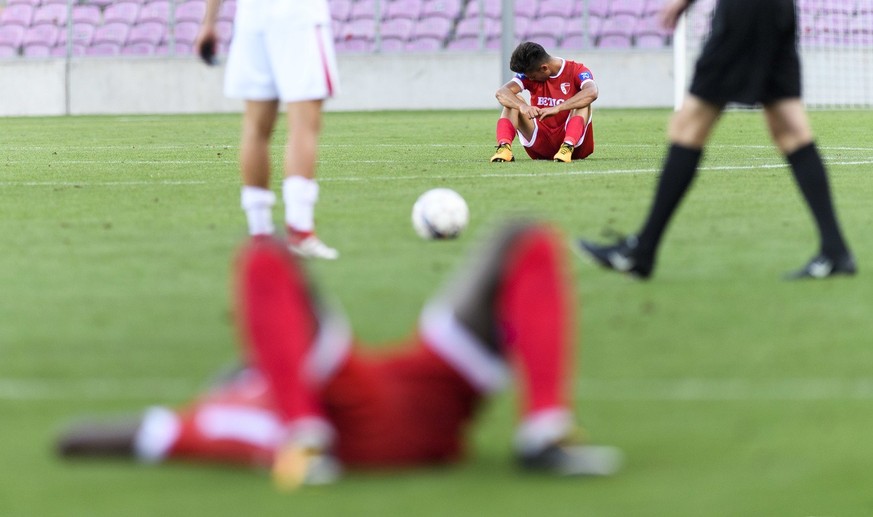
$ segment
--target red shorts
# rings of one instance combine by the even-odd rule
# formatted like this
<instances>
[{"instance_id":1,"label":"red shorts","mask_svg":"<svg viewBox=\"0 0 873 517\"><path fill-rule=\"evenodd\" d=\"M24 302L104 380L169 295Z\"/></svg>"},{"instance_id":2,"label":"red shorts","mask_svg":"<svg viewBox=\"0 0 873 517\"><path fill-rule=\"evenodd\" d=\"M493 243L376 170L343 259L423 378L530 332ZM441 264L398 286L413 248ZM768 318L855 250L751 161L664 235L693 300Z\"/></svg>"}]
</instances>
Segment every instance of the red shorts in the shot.
<instances>
[{"instance_id":1,"label":"red shorts","mask_svg":"<svg viewBox=\"0 0 873 517\"><path fill-rule=\"evenodd\" d=\"M454 461L462 457L464 450L464 432L480 398L476 391L452 368L427 348L418 344L381 357L367 357L354 351L321 393L327 416L338 432L334 451L343 463L350 466L382 467L420 465ZM281 437L281 425L263 379L257 374L248 379L211 392L177 413L182 428L169 453L169 457L221 461L250 464L269 464ZM242 421L250 422L246 427L238 424Z\"/></svg>"},{"instance_id":2,"label":"red shorts","mask_svg":"<svg viewBox=\"0 0 873 517\"><path fill-rule=\"evenodd\" d=\"M537 123L537 129L533 143L529 146L523 147L532 160L552 160L562 144L565 137L565 126L556 127L545 125L541 123ZM580 142L576 147L572 156L572 160L583 159L592 154L594 150L594 137L593 120L588 122Z\"/></svg>"}]
</instances>

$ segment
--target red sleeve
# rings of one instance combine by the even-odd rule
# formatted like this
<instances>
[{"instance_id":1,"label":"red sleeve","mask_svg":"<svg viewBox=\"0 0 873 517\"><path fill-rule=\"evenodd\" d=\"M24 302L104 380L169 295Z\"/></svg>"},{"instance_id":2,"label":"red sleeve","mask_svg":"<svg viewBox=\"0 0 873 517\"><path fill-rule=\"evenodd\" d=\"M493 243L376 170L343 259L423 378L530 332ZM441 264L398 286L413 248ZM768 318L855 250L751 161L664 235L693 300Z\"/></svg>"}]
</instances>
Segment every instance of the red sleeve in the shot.
<instances>
[{"instance_id":1,"label":"red sleeve","mask_svg":"<svg viewBox=\"0 0 873 517\"><path fill-rule=\"evenodd\" d=\"M574 81L577 87L577 88L581 88L583 83L589 80L594 80L593 73L583 64L574 62L574 70L573 68Z\"/></svg>"}]
</instances>

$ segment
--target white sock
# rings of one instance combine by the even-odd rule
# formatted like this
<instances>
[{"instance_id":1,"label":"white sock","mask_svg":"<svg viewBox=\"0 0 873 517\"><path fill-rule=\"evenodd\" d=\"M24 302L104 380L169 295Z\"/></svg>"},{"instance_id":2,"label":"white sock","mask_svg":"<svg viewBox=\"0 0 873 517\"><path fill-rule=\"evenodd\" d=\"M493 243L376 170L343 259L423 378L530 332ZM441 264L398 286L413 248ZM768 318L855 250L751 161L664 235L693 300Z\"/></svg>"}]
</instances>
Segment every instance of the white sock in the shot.
<instances>
[{"instance_id":1,"label":"white sock","mask_svg":"<svg viewBox=\"0 0 873 517\"><path fill-rule=\"evenodd\" d=\"M515 440L516 450L523 453L532 453L542 449L566 436L573 428L573 419L569 410L562 408L552 408L538 411L532 414L526 415L517 430Z\"/></svg>"},{"instance_id":2,"label":"white sock","mask_svg":"<svg viewBox=\"0 0 873 517\"><path fill-rule=\"evenodd\" d=\"M272 191L263 188L251 186L243 186L241 192L241 205L247 217L249 233L251 235L269 235L273 233L274 229L272 218L272 208L276 201L276 196Z\"/></svg>"},{"instance_id":3,"label":"white sock","mask_svg":"<svg viewBox=\"0 0 873 517\"><path fill-rule=\"evenodd\" d=\"M302 232L314 232L314 208L318 198L319 187L315 180L299 176L290 176L284 179L282 188L285 207L285 220L287 225L294 230Z\"/></svg>"}]
</instances>

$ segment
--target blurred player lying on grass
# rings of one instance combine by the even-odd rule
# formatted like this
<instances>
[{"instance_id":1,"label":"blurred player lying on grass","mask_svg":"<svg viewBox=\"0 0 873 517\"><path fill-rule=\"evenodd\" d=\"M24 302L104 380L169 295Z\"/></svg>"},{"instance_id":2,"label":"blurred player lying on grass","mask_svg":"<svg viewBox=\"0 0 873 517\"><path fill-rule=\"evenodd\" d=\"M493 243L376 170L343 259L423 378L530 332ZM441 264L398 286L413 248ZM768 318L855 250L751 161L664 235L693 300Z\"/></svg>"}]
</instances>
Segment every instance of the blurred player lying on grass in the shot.
<instances>
[{"instance_id":1,"label":"blurred player lying on grass","mask_svg":"<svg viewBox=\"0 0 873 517\"><path fill-rule=\"evenodd\" d=\"M570 397L574 317L572 284L566 273L561 240L552 228L539 223L515 222L504 225L489 238L444 291L425 306L415 335L396 350L366 353L352 346L353 339L343 320L320 306L301 267L284 246L268 237L254 238L242 248L236 263L237 313L245 366L180 409L153 407L128 422L83 422L67 429L58 439L57 450L63 457L128 456L149 462L169 460L203 460L271 467L277 487L289 489L304 484L322 484L337 480L343 465L353 469L432 465L456 461L463 456L465 431L484 399L505 386L512 368L520 378L520 418L513 447L521 468L563 475L609 475L617 470L621 456L616 448L583 444L575 427Z\"/></svg>"}]
</instances>

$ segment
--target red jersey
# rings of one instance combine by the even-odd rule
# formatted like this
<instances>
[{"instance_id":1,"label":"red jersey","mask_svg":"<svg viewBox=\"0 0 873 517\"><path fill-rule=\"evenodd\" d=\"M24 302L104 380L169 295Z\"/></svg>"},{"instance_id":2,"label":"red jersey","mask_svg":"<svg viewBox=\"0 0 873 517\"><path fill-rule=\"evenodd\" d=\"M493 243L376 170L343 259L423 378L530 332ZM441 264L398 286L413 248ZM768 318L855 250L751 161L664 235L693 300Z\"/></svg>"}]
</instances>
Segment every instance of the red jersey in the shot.
<instances>
[{"instance_id":1,"label":"red jersey","mask_svg":"<svg viewBox=\"0 0 873 517\"><path fill-rule=\"evenodd\" d=\"M563 65L557 74L542 82L529 80L525 74L518 73L513 80L523 88L529 91L531 95L531 105L535 107L544 108L554 107L566 101L579 92L584 84L594 80L592 72L584 64L562 59ZM563 128L571 111L562 111L557 115L538 122L540 125L555 128Z\"/></svg>"}]
</instances>

